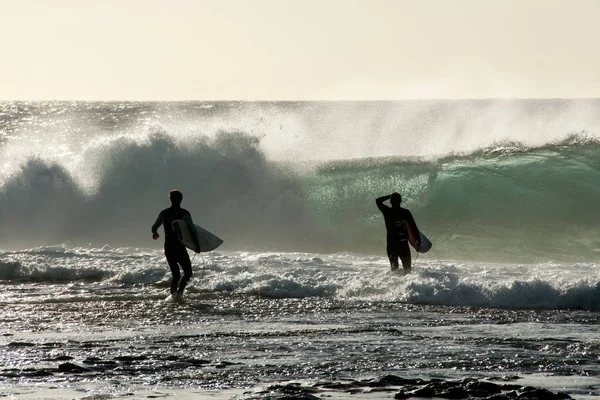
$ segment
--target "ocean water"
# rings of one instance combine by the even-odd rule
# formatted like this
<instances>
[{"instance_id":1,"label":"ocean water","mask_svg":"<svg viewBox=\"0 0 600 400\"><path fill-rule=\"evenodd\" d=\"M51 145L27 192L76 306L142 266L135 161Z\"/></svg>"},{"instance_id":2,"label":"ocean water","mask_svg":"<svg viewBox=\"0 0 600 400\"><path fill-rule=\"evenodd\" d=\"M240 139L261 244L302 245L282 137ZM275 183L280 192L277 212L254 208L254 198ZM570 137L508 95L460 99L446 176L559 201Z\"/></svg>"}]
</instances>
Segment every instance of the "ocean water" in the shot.
<instances>
[{"instance_id":1,"label":"ocean water","mask_svg":"<svg viewBox=\"0 0 600 400\"><path fill-rule=\"evenodd\" d=\"M339 102L217 102L6 102L0 104L0 394L10 398L281 398L294 384L312 388L314 396L338 398L392 398L402 387L398 379L452 382L475 379L537 387L583 399L600 395L600 184L600 100L483 100L473 101ZM194 274L182 305L166 301L170 277L160 241L152 241L150 228L160 210L168 206L168 190L180 188L195 222L226 240L223 246L209 254L193 255ZM413 254L414 272L408 276L391 273L385 254L385 227L373 199L399 190L418 224L435 245L428 254ZM385 379L385 390L372 389Z\"/></svg>"}]
</instances>

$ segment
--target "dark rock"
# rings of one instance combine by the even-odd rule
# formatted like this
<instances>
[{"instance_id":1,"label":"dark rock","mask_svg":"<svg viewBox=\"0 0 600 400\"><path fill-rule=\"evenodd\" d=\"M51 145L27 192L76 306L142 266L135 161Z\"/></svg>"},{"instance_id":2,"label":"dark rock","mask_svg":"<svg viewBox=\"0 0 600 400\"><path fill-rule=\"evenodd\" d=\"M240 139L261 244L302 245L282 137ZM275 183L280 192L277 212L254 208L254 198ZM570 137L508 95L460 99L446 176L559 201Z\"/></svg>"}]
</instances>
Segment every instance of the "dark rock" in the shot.
<instances>
[{"instance_id":1,"label":"dark rock","mask_svg":"<svg viewBox=\"0 0 600 400\"><path fill-rule=\"evenodd\" d=\"M498 385L491 382L479 381L472 381L466 384L466 388L467 390L476 392L481 393L487 393L487 396L477 396L480 397L487 397L492 394L498 394L502 392L502 388Z\"/></svg>"},{"instance_id":2,"label":"dark rock","mask_svg":"<svg viewBox=\"0 0 600 400\"><path fill-rule=\"evenodd\" d=\"M268 391L276 391L286 393L315 393L319 391L313 388L314 387L309 387L294 383L284 385L272 385L268 387Z\"/></svg>"},{"instance_id":3,"label":"dark rock","mask_svg":"<svg viewBox=\"0 0 600 400\"><path fill-rule=\"evenodd\" d=\"M370 387L374 388L375 387L381 387L385 386L385 383L380 382L379 380L368 379L366 380L362 380L358 382L358 386L361 387Z\"/></svg>"},{"instance_id":4,"label":"dark rock","mask_svg":"<svg viewBox=\"0 0 600 400\"><path fill-rule=\"evenodd\" d=\"M354 389L360 386L358 382L320 382L312 386L319 387L324 389L339 390L347 390Z\"/></svg>"},{"instance_id":5,"label":"dark rock","mask_svg":"<svg viewBox=\"0 0 600 400\"><path fill-rule=\"evenodd\" d=\"M547 390L533 387L524 387L516 385L501 385L491 382L474 378L467 378L460 381L449 381L442 379L432 379L428 381L417 379L407 379L393 375L386 375L376 379L358 380L326 381L318 382L309 387L299 383L275 384L259 392L254 392L248 397L242 397L246 400L315 400L319 398L354 395L367 396L372 393L385 391L386 392L400 390L394 393L393 398L399 400L414 398L464 399L509 400L567 400L571 397L564 393L553 393ZM329 395L326 391L337 391L337 394ZM520 389L506 392L503 388Z\"/></svg>"},{"instance_id":6,"label":"dark rock","mask_svg":"<svg viewBox=\"0 0 600 400\"><path fill-rule=\"evenodd\" d=\"M53 374L52 372L45 369L43 369L25 368L27 369L17 370L12 370L18 373L14 373L14 377L20 378L27 377L43 377L52 376Z\"/></svg>"},{"instance_id":7,"label":"dark rock","mask_svg":"<svg viewBox=\"0 0 600 400\"><path fill-rule=\"evenodd\" d=\"M567 399L572 397L564 393L556 394L548 390L542 388L528 387L524 387L517 398L520 399L525 399L548 400L552 400Z\"/></svg>"},{"instance_id":8,"label":"dark rock","mask_svg":"<svg viewBox=\"0 0 600 400\"><path fill-rule=\"evenodd\" d=\"M406 392L409 396L410 397L420 397L429 398L434 397L436 394L436 390L428 385L426 386L421 388Z\"/></svg>"},{"instance_id":9,"label":"dark rock","mask_svg":"<svg viewBox=\"0 0 600 400\"><path fill-rule=\"evenodd\" d=\"M312 395L311 393L316 393L318 390L295 383L291 383L286 385L271 385L266 390L256 393L258 397L245 397L245 399L250 400L267 398L270 400L320 400L320 398Z\"/></svg>"},{"instance_id":10,"label":"dark rock","mask_svg":"<svg viewBox=\"0 0 600 400\"><path fill-rule=\"evenodd\" d=\"M266 396L270 400L321 400L320 398L309 394L283 394L271 393ZM260 397L260 400L261 400L265 397Z\"/></svg>"},{"instance_id":11,"label":"dark rock","mask_svg":"<svg viewBox=\"0 0 600 400\"><path fill-rule=\"evenodd\" d=\"M35 345L34 343L26 342L12 342L7 345L9 347L34 347Z\"/></svg>"},{"instance_id":12,"label":"dark rock","mask_svg":"<svg viewBox=\"0 0 600 400\"><path fill-rule=\"evenodd\" d=\"M85 364L105 365L115 365L118 363L112 360L104 360L97 357L88 357L82 362Z\"/></svg>"},{"instance_id":13,"label":"dark rock","mask_svg":"<svg viewBox=\"0 0 600 400\"><path fill-rule=\"evenodd\" d=\"M45 342L47 343L43 343L39 346L46 348L50 347L51 348L59 348L64 346L64 343L56 342Z\"/></svg>"},{"instance_id":14,"label":"dark rock","mask_svg":"<svg viewBox=\"0 0 600 400\"><path fill-rule=\"evenodd\" d=\"M82 348L87 348L106 347L109 345L103 345L93 342L87 342L80 344L81 349Z\"/></svg>"},{"instance_id":15,"label":"dark rock","mask_svg":"<svg viewBox=\"0 0 600 400\"><path fill-rule=\"evenodd\" d=\"M557 392L556 394L556 398L559 399L563 400L566 399L571 399L572 397L566 393L562 392Z\"/></svg>"},{"instance_id":16,"label":"dark rock","mask_svg":"<svg viewBox=\"0 0 600 400\"><path fill-rule=\"evenodd\" d=\"M211 363L212 362L208 360L198 359L186 359L181 361L197 366L206 365Z\"/></svg>"},{"instance_id":17,"label":"dark rock","mask_svg":"<svg viewBox=\"0 0 600 400\"><path fill-rule=\"evenodd\" d=\"M354 395L358 394L362 394L363 393L363 389L357 388L353 388L345 391L347 393Z\"/></svg>"},{"instance_id":18,"label":"dark rock","mask_svg":"<svg viewBox=\"0 0 600 400\"><path fill-rule=\"evenodd\" d=\"M522 389L523 387L522 385L512 384L505 384L500 386L503 391L517 391Z\"/></svg>"},{"instance_id":19,"label":"dark rock","mask_svg":"<svg viewBox=\"0 0 600 400\"><path fill-rule=\"evenodd\" d=\"M81 373L90 371L90 369L71 363L62 363L64 364L59 364L58 369L59 372Z\"/></svg>"},{"instance_id":20,"label":"dark rock","mask_svg":"<svg viewBox=\"0 0 600 400\"><path fill-rule=\"evenodd\" d=\"M448 399L464 399L469 397L469 392L466 390L459 387L453 387L445 391L436 394L435 396L438 397Z\"/></svg>"},{"instance_id":21,"label":"dark rock","mask_svg":"<svg viewBox=\"0 0 600 400\"><path fill-rule=\"evenodd\" d=\"M515 375L507 375L500 378L500 380L507 381L515 381L523 378L519 377L521 376Z\"/></svg>"},{"instance_id":22,"label":"dark rock","mask_svg":"<svg viewBox=\"0 0 600 400\"><path fill-rule=\"evenodd\" d=\"M54 358L53 361L65 361L72 360L73 358L73 357L65 355L61 355Z\"/></svg>"},{"instance_id":23,"label":"dark rock","mask_svg":"<svg viewBox=\"0 0 600 400\"><path fill-rule=\"evenodd\" d=\"M446 391L452 388L457 388L461 387L461 383L456 381L447 381L436 379L430 381L426 386L431 388L438 392Z\"/></svg>"},{"instance_id":24,"label":"dark rock","mask_svg":"<svg viewBox=\"0 0 600 400\"><path fill-rule=\"evenodd\" d=\"M148 358L147 357L142 355L140 356L118 356L114 358L114 360L124 362L130 362L146 360Z\"/></svg>"},{"instance_id":25,"label":"dark rock","mask_svg":"<svg viewBox=\"0 0 600 400\"><path fill-rule=\"evenodd\" d=\"M377 381L380 383L387 386L393 385L397 386L406 385L418 385L423 383L423 381L419 379L409 379L400 377L393 375L387 375L382 377Z\"/></svg>"},{"instance_id":26,"label":"dark rock","mask_svg":"<svg viewBox=\"0 0 600 400\"><path fill-rule=\"evenodd\" d=\"M53 373L47 370L43 370L37 370L33 372L32 373L30 376L35 377L43 377L52 376L53 374Z\"/></svg>"},{"instance_id":27,"label":"dark rock","mask_svg":"<svg viewBox=\"0 0 600 400\"><path fill-rule=\"evenodd\" d=\"M232 362L222 361L220 363L215 366L215 368L222 369L232 365L234 365L236 364Z\"/></svg>"},{"instance_id":28,"label":"dark rock","mask_svg":"<svg viewBox=\"0 0 600 400\"><path fill-rule=\"evenodd\" d=\"M394 399L402 400L407 399L412 396L408 394L404 391L400 391L395 394Z\"/></svg>"}]
</instances>

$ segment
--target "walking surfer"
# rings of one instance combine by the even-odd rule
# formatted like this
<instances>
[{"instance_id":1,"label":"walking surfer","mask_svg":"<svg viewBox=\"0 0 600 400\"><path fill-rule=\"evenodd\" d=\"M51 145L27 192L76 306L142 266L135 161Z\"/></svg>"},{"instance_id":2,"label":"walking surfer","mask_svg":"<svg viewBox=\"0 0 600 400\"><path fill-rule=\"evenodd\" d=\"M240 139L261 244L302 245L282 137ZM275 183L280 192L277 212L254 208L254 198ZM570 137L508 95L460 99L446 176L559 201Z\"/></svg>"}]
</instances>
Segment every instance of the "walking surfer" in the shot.
<instances>
[{"instance_id":1,"label":"walking surfer","mask_svg":"<svg viewBox=\"0 0 600 400\"><path fill-rule=\"evenodd\" d=\"M152 226L153 240L159 239L158 228L163 224L165 236L164 250L167 261L172 273L172 278L170 292L173 299L181 302L184 290L192 275L192 271L191 262L186 247L179 241L177 233L173 229L173 221L180 219L184 219L193 235L196 253L200 252L200 246L194 225L190 213L181 207L183 196L179 190L170 190L169 197L172 206L160 212L156 221ZM181 276L179 266L183 269L184 277L180 279Z\"/></svg>"},{"instance_id":2,"label":"walking surfer","mask_svg":"<svg viewBox=\"0 0 600 400\"><path fill-rule=\"evenodd\" d=\"M396 271L399 267L399 257L402 263L404 274L411 273L411 255L408 241L409 237L407 229L411 229L414 233L419 231L410 210L400 207L402 200L400 193L395 192L390 195L383 196L376 199L377 208L383 213L387 232L387 253L390 263L392 271ZM385 200L390 200L391 208L384 204ZM421 244L417 238L417 247Z\"/></svg>"}]
</instances>

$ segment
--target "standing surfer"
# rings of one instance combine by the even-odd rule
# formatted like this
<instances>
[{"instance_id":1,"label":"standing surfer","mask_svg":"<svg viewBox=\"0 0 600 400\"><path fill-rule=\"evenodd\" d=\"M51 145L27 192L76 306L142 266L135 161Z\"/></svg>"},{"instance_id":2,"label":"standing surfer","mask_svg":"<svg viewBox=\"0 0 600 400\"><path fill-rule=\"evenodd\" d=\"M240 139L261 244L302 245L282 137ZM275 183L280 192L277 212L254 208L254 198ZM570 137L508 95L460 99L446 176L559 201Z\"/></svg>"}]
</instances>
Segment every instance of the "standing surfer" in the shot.
<instances>
[{"instance_id":1,"label":"standing surfer","mask_svg":"<svg viewBox=\"0 0 600 400\"><path fill-rule=\"evenodd\" d=\"M415 232L419 232L418 228L410 211L400 206L402 201L401 195L395 192L390 195L383 196L376 199L377 206L383 214L387 232L387 254L390 261L392 271L396 271L399 267L399 263L398 258L400 258L403 268L404 274L411 273L411 255L408 242L409 237L408 228ZM390 200L391 208L384 204L385 200ZM420 244L417 234L416 244L418 248Z\"/></svg>"},{"instance_id":2,"label":"standing surfer","mask_svg":"<svg viewBox=\"0 0 600 400\"><path fill-rule=\"evenodd\" d=\"M196 247L194 251L197 253L200 252L200 246L194 225L190 213L181 207L183 196L179 190L170 190L169 197L172 206L160 212L156 221L151 228L154 241L160 237L157 230L162 223L165 235L164 250L167 261L172 273L172 278L170 292L173 300L178 301L182 300L184 290L192 275L192 270L190 258L186 248L180 241L177 234L173 229L173 221L180 219L185 220L190 230L193 234L194 243ZM184 274L180 280L180 265L183 270Z\"/></svg>"}]
</instances>

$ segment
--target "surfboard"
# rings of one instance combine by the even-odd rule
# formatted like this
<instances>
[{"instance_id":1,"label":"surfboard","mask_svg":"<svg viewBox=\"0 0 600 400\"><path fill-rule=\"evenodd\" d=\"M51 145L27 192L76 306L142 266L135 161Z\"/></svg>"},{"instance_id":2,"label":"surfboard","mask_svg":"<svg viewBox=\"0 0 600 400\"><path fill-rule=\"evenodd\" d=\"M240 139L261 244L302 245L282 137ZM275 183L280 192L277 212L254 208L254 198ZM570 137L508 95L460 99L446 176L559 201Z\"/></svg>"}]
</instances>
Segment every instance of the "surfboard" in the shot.
<instances>
[{"instance_id":1,"label":"surfboard","mask_svg":"<svg viewBox=\"0 0 600 400\"><path fill-rule=\"evenodd\" d=\"M200 244L201 252L206 252L211 251L219 247L223 242L223 240L207 230L194 223L198 236L198 240ZM181 243L191 250L195 250L195 244L191 233L185 220L181 219L173 221L173 229Z\"/></svg>"},{"instance_id":2,"label":"surfboard","mask_svg":"<svg viewBox=\"0 0 600 400\"><path fill-rule=\"evenodd\" d=\"M416 246L416 236L408 224L407 225L407 229L409 238L409 242L411 245L417 252L424 253L428 252L431 249L432 245L431 241L421 232L418 232L420 239L420 246Z\"/></svg>"}]
</instances>

